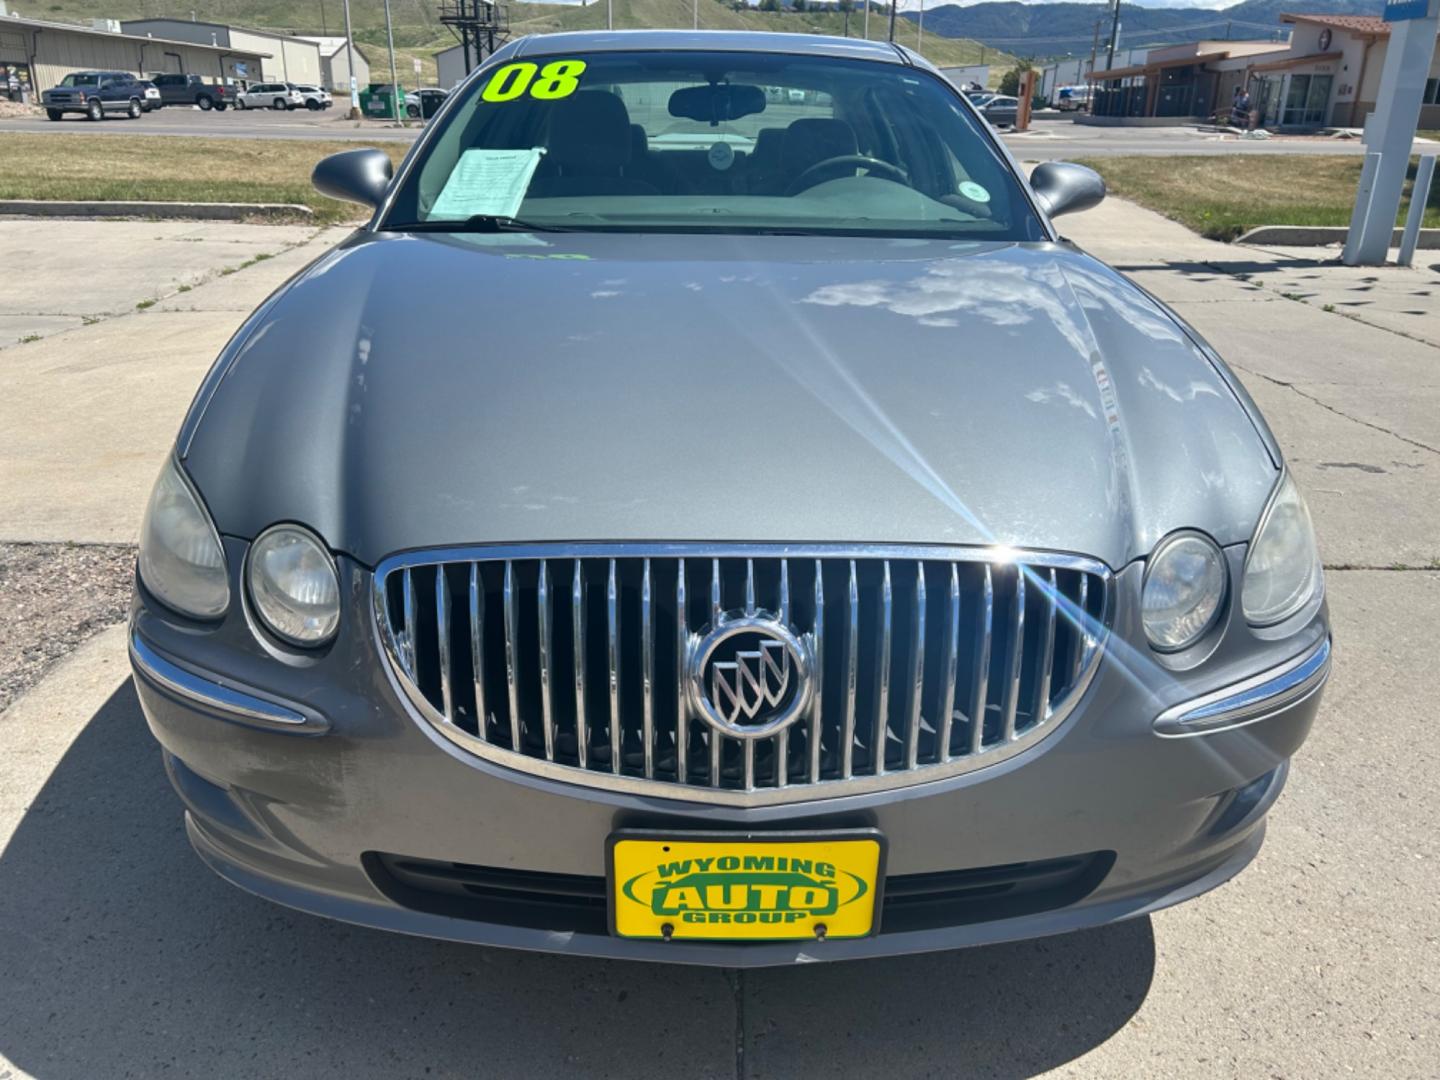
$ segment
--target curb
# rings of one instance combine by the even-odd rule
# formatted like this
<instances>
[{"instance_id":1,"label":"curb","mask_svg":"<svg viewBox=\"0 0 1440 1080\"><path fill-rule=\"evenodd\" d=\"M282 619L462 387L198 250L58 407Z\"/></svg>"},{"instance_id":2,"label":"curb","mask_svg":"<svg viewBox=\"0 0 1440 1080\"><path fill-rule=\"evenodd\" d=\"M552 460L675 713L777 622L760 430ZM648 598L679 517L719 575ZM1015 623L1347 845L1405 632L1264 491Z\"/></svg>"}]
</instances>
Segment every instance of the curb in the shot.
<instances>
[{"instance_id":1,"label":"curb","mask_svg":"<svg viewBox=\"0 0 1440 1080\"><path fill-rule=\"evenodd\" d=\"M133 201L21 200L0 200L0 215L47 217L125 217L230 221L254 218L313 218L312 208L298 204L275 204Z\"/></svg>"},{"instance_id":2,"label":"curb","mask_svg":"<svg viewBox=\"0 0 1440 1080\"><path fill-rule=\"evenodd\" d=\"M1250 230L1235 240L1236 244L1259 246L1327 246L1344 244L1348 229L1341 226L1260 226ZM1423 249L1440 249L1440 228L1425 228L1420 230L1417 247ZM1397 228L1393 231L1391 247L1399 247L1403 229Z\"/></svg>"}]
</instances>

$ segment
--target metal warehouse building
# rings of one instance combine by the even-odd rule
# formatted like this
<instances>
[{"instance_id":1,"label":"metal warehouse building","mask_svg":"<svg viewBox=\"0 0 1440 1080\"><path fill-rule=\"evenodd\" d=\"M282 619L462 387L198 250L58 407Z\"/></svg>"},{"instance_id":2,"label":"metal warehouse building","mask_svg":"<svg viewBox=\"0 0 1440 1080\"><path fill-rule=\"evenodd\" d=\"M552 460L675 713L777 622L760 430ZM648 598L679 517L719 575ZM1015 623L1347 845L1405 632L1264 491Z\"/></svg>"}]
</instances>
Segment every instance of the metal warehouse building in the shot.
<instances>
[{"instance_id":1,"label":"metal warehouse building","mask_svg":"<svg viewBox=\"0 0 1440 1080\"><path fill-rule=\"evenodd\" d=\"M155 72L195 73L212 82L254 79L268 58L266 51L123 33L103 27L117 25L103 22L98 28L7 15L0 4L0 96L38 97L39 92L57 84L70 72L89 70L116 70L142 75Z\"/></svg>"},{"instance_id":2,"label":"metal warehouse building","mask_svg":"<svg viewBox=\"0 0 1440 1080\"><path fill-rule=\"evenodd\" d=\"M245 29L217 23L164 18L125 20L121 25L126 34L152 34L156 36L211 45L233 51L244 51L264 57L260 70L249 73L248 82L284 82L318 86L327 84L320 46L315 40L271 31Z\"/></svg>"}]
</instances>

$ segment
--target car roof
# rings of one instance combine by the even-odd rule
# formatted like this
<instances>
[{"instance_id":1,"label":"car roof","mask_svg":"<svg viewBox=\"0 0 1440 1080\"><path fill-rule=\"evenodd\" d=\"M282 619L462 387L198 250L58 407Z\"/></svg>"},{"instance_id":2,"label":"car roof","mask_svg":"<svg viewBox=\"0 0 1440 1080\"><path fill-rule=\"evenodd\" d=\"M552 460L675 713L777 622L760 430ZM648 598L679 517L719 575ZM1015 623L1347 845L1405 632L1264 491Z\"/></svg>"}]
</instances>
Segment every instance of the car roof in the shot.
<instances>
[{"instance_id":1,"label":"car roof","mask_svg":"<svg viewBox=\"0 0 1440 1080\"><path fill-rule=\"evenodd\" d=\"M890 43L833 36L752 31L658 30L623 30L619 31L577 31L528 36L517 41L513 57L573 52L646 51L720 51L823 56L865 59L896 64L909 63L908 57Z\"/></svg>"}]
</instances>

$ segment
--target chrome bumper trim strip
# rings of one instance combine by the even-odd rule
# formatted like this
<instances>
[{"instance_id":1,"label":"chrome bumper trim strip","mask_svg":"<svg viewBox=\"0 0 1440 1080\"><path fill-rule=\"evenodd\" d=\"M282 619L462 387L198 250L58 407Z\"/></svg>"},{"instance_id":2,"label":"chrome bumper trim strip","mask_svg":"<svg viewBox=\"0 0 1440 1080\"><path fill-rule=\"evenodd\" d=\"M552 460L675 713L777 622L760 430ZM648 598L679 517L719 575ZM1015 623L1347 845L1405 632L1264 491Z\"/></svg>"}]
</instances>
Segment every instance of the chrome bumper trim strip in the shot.
<instances>
[{"instance_id":1,"label":"chrome bumper trim strip","mask_svg":"<svg viewBox=\"0 0 1440 1080\"><path fill-rule=\"evenodd\" d=\"M204 676L174 663L152 647L132 627L129 643L129 655L135 674L176 696L215 713L227 720L268 731L307 735L319 734L329 730L329 722L317 715L298 711L224 683L218 676Z\"/></svg>"},{"instance_id":2,"label":"chrome bumper trim strip","mask_svg":"<svg viewBox=\"0 0 1440 1080\"><path fill-rule=\"evenodd\" d=\"M1175 738L1212 734L1264 720L1284 709L1304 701L1322 687L1330 674L1331 642L1328 637L1309 652L1251 678L1201 697L1184 702L1161 713L1154 722L1154 730L1160 737Z\"/></svg>"}]
</instances>

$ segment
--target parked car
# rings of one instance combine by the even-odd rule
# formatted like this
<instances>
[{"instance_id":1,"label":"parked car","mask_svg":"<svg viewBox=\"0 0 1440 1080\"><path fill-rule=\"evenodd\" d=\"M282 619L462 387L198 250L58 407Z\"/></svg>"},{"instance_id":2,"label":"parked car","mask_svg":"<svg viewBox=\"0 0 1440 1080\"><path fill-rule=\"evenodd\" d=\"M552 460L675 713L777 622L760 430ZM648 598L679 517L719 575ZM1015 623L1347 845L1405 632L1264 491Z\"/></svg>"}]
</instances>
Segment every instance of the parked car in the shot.
<instances>
[{"instance_id":1,"label":"parked car","mask_svg":"<svg viewBox=\"0 0 1440 1080\"><path fill-rule=\"evenodd\" d=\"M411 119L433 116L450 91L438 88L423 88L405 93L405 105L407 114Z\"/></svg>"},{"instance_id":2,"label":"parked car","mask_svg":"<svg viewBox=\"0 0 1440 1080\"><path fill-rule=\"evenodd\" d=\"M488 58L419 138L397 176L380 150L350 149L317 164L315 187L369 208L369 223L268 297L217 356L160 471L142 527L128 641L138 695L202 860L232 883L288 906L373 927L541 951L736 967L809 963L1014 940L1140 917L1213 888L1249 863L1316 713L1331 659L1323 574L1306 505L1261 414L1231 370L1178 314L1059 235L1053 220L1099 203L1105 183L1082 165L1045 161L1028 177L938 71L885 43L734 32L578 32L512 41ZM832 93L830 115L793 117L767 100L766 84ZM715 126L741 120L770 147L715 152Z\"/></svg>"},{"instance_id":3,"label":"parked car","mask_svg":"<svg viewBox=\"0 0 1440 1080\"><path fill-rule=\"evenodd\" d=\"M141 103L142 111L146 113L163 108L163 100L159 90L151 80L137 80L137 85L144 94Z\"/></svg>"},{"instance_id":4,"label":"parked car","mask_svg":"<svg viewBox=\"0 0 1440 1080\"><path fill-rule=\"evenodd\" d=\"M107 71L86 71L67 74L56 87L42 92L42 104L50 121L59 121L65 113L80 113L93 121L103 120L107 115L121 115L133 119L142 116L144 92L133 75L125 72Z\"/></svg>"},{"instance_id":5,"label":"parked car","mask_svg":"<svg viewBox=\"0 0 1440 1080\"><path fill-rule=\"evenodd\" d=\"M332 95L325 88L310 85L298 84L294 87L300 94L304 102L305 107L313 111L317 111L330 108L333 103Z\"/></svg>"},{"instance_id":6,"label":"parked car","mask_svg":"<svg viewBox=\"0 0 1440 1080\"><path fill-rule=\"evenodd\" d=\"M293 110L304 106L306 102L304 97L293 84L283 83L261 83L240 93L237 98L237 107L243 109L256 109Z\"/></svg>"},{"instance_id":7,"label":"parked car","mask_svg":"<svg viewBox=\"0 0 1440 1080\"><path fill-rule=\"evenodd\" d=\"M994 127L1014 126L1018 117L1018 99L1012 96L996 94L978 108L981 115Z\"/></svg>"},{"instance_id":8,"label":"parked car","mask_svg":"<svg viewBox=\"0 0 1440 1080\"><path fill-rule=\"evenodd\" d=\"M204 111L223 111L235 102L236 92L234 88L224 84L208 82L199 75L191 73L152 73L149 80L159 90L162 104L170 106L195 106Z\"/></svg>"},{"instance_id":9,"label":"parked car","mask_svg":"<svg viewBox=\"0 0 1440 1080\"><path fill-rule=\"evenodd\" d=\"M972 93L966 93L967 100L973 105L978 108L984 105L997 95L992 92L976 92Z\"/></svg>"}]
</instances>

